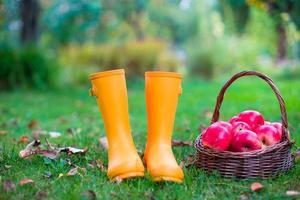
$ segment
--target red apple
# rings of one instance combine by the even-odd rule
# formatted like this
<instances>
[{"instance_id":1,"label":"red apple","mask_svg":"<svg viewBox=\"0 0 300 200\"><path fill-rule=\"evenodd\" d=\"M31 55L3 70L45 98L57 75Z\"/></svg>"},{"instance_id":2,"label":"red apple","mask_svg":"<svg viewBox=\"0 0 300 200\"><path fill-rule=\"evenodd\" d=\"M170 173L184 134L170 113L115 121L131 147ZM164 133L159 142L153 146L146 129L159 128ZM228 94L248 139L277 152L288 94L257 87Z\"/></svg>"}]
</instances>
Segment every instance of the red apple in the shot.
<instances>
[{"instance_id":1,"label":"red apple","mask_svg":"<svg viewBox=\"0 0 300 200\"><path fill-rule=\"evenodd\" d=\"M242 121L246 123L251 127L252 131L255 131L259 126L264 125L265 122L263 117L259 112L252 110L247 110L242 112L238 115L239 121Z\"/></svg>"},{"instance_id":2,"label":"red apple","mask_svg":"<svg viewBox=\"0 0 300 200\"><path fill-rule=\"evenodd\" d=\"M212 148L220 151L224 151L228 150L229 147L231 142L232 136L230 132L225 128L224 127L217 124L211 124L207 129L203 131L202 136L202 144L206 147Z\"/></svg>"},{"instance_id":3,"label":"red apple","mask_svg":"<svg viewBox=\"0 0 300 200\"><path fill-rule=\"evenodd\" d=\"M221 126L225 128L226 128L230 133L232 129L232 125L230 123L223 121L219 121L212 124Z\"/></svg>"},{"instance_id":4,"label":"red apple","mask_svg":"<svg viewBox=\"0 0 300 200\"><path fill-rule=\"evenodd\" d=\"M256 133L259 139L263 144L263 145L267 146L271 146L279 142L280 142L281 138L281 133L279 133L277 129L274 126L270 125L262 125L256 129Z\"/></svg>"},{"instance_id":5,"label":"red apple","mask_svg":"<svg viewBox=\"0 0 300 200\"><path fill-rule=\"evenodd\" d=\"M280 135L281 138L282 136L282 124L278 122L274 122L270 124L274 127L275 127Z\"/></svg>"},{"instance_id":6,"label":"red apple","mask_svg":"<svg viewBox=\"0 0 300 200\"><path fill-rule=\"evenodd\" d=\"M238 133L243 130L251 130L251 128L247 123L243 122L242 122L236 121L238 122L234 122L232 126L232 134L234 135Z\"/></svg>"},{"instance_id":7,"label":"red apple","mask_svg":"<svg viewBox=\"0 0 300 200\"><path fill-rule=\"evenodd\" d=\"M235 152L248 152L261 149L262 147L262 145L257 135L253 132L249 130L243 130L239 132L239 134L234 135L232 141L231 146L231 150Z\"/></svg>"},{"instance_id":8,"label":"red apple","mask_svg":"<svg viewBox=\"0 0 300 200\"><path fill-rule=\"evenodd\" d=\"M235 122L240 121L239 118L240 117L234 116L233 116L228 122L232 124Z\"/></svg>"}]
</instances>

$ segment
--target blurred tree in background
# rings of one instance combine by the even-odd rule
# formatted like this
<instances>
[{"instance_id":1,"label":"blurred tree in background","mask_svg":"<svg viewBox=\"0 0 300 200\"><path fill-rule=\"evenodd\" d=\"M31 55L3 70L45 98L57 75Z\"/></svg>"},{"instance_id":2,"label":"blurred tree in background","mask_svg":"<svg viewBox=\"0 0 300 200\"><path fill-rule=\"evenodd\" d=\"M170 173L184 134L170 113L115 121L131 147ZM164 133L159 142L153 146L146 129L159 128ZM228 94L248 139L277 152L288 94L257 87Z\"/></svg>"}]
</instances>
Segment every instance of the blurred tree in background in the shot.
<instances>
[{"instance_id":1,"label":"blurred tree in background","mask_svg":"<svg viewBox=\"0 0 300 200\"><path fill-rule=\"evenodd\" d=\"M55 84L62 85L66 83L86 83L88 74L97 71L118 68L125 68L129 77L142 76L145 70L170 70L211 79L230 72L246 69L258 69L262 71L275 72L282 76L290 78L299 76L300 4L298 0L202 0L99 0L0 0L0 88L8 88L21 86L30 87L44 87Z\"/></svg>"},{"instance_id":2,"label":"blurred tree in background","mask_svg":"<svg viewBox=\"0 0 300 200\"><path fill-rule=\"evenodd\" d=\"M38 37L38 23L40 12L40 8L38 0L28 0L24 1L21 1L19 6L21 22L22 26L20 33L21 33L21 41L23 44L34 43L37 41Z\"/></svg>"}]
</instances>

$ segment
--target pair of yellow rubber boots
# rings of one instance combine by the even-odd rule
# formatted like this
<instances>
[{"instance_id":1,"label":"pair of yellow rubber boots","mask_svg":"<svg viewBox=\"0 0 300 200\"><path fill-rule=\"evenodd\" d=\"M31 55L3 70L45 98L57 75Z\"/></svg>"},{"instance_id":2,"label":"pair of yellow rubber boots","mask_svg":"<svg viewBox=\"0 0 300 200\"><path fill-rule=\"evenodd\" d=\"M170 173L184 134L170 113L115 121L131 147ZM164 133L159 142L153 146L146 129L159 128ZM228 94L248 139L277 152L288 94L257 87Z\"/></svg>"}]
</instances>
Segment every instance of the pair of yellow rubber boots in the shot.
<instances>
[{"instance_id":1,"label":"pair of yellow rubber boots","mask_svg":"<svg viewBox=\"0 0 300 200\"><path fill-rule=\"evenodd\" d=\"M148 130L147 143L144 156L144 160L148 171L154 181L164 181L182 182L184 175L182 170L178 165L172 151L171 143L175 116L178 98L181 93L181 75L173 72L160 72L145 72L145 84L146 102L148 121ZM90 91L91 95L96 96L99 109L102 114L108 142L108 170L107 175L113 181L119 178L124 179L134 177L144 176L144 167L135 147L131 133L128 112L128 103L125 74L123 69L114 70L95 73L90 76L92 87Z\"/></svg>"}]
</instances>

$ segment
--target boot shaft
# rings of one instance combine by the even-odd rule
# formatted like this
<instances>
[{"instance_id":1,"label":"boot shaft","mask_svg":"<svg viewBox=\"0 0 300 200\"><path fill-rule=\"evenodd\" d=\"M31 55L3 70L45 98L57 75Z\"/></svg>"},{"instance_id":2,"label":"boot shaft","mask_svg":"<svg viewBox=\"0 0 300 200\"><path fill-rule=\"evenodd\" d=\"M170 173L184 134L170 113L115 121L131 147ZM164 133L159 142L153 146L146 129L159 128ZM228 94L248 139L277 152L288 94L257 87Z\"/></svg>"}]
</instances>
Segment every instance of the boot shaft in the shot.
<instances>
[{"instance_id":1,"label":"boot shaft","mask_svg":"<svg viewBox=\"0 0 300 200\"><path fill-rule=\"evenodd\" d=\"M181 80L182 78L180 74L171 72L145 72L145 85L146 103L148 126L148 141L160 143L164 141L171 144L171 140L177 105L178 101L178 97L181 93Z\"/></svg>"},{"instance_id":2,"label":"boot shaft","mask_svg":"<svg viewBox=\"0 0 300 200\"><path fill-rule=\"evenodd\" d=\"M119 144L125 145L129 142L129 145L133 145L131 134L130 121L129 123L128 105L127 90L126 86L125 73L123 69L115 70L100 72L91 75L90 78L92 83L92 87L91 92L97 99L97 103L103 119L107 138L109 146L109 153L111 153L111 150L117 148Z\"/></svg>"},{"instance_id":3,"label":"boot shaft","mask_svg":"<svg viewBox=\"0 0 300 200\"><path fill-rule=\"evenodd\" d=\"M97 98L97 103L103 119L108 143L108 176L113 180L140 176L144 176L144 169L143 164L136 150L131 133L130 125L129 121L128 104L127 90L126 86L125 73L123 69L119 70L114 70L101 72L91 75L90 77L92 84L91 94Z\"/></svg>"}]
</instances>

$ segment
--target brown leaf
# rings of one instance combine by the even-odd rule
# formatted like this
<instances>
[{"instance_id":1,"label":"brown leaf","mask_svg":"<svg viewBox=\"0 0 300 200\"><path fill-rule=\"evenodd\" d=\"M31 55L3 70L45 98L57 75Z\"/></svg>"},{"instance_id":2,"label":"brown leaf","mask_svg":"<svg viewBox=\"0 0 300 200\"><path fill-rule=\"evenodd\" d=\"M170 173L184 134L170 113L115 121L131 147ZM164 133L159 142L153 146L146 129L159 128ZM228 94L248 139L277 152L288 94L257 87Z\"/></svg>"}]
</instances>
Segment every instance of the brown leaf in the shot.
<instances>
[{"instance_id":1,"label":"brown leaf","mask_svg":"<svg viewBox=\"0 0 300 200\"><path fill-rule=\"evenodd\" d=\"M84 197L81 199L95 200L96 200L96 196L95 192L91 190L88 190L82 193L81 192L81 196Z\"/></svg>"},{"instance_id":2,"label":"brown leaf","mask_svg":"<svg viewBox=\"0 0 300 200\"><path fill-rule=\"evenodd\" d=\"M108 142L107 137L102 137L99 139L99 143L104 147L104 149L108 150L109 146L108 148Z\"/></svg>"},{"instance_id":3,"label":"brown leaf","mask_svg":"<svg viewBox=\"0 0 300 200\"><path fill-rule=\"evenodd\" d=\"M45 157L49 157L47 158L53 159L57 158L59 154L57 152L49 150L36 149L34 152L34 154L38 154L43 156Z\"/></svg>"},{"instance_id":4,"label":"brown leaf","mask_svg":"<svg viewBox=\"0 0 300 200\"><path fill-rule=\"evenodd\" d=\"M288 190L290 191L286 191L286 195L289 196L296 196L300 195L300 192L298 191L292 190Z\"/></svg>"},{"instance_id":5,"label":"brown leaf","mask_svg":"<svg viewBox=\"0 0 300 200\"><path fill-rule=\"evenodd\" d=\"M21 158L25 158L31 155L32 155L32 151L24 149L25 150L21 150L19 153L19 155Z\"/></svg>"},{"instance_id":6,"label":"brown leaf","mask_svg":"<svg viewBox=\"0 0 300 200\"><path fill-rule=\"evenodd\" d=\"M21 186L22 186L26 184L33 183L35 182L33 180L28 178L25 178L23 179L19 182L20 187Z\"/></svg>"},{"instance_id":7,"label":"brown leaf","mask_svg":"<svg viewBox=\"0 0 300 200\"><path fill-rule=\"evenodd\" d=\"M22 136L19 138L19 142L22 143L28 143L29 141L29 137L27 136Z\"/></svg>"},{"instance_id":8,"label":"brown leaf","mask_svg":"<svg viewBox=\"0 0 300 200\"><path fill-rule=\"evenodd\" d=\"M255 182L251 184L251 190L254 191L258 191L262 189L263 187L263 185L262 184L258 182Z\"/></svg>"},{"instance_id":9,"label":"brown leaf","mask_svg":"<svg viewBox=\"0 0 300 200\"><path fill-rule=\"evenodd\" d=\"M39 123L37 120L33 120L29 122L27 126L28 126L29 129L33 129L37 127Z\"/></svg>"},{"instance_id":10,"label":"brown leaf","mask_svg":"<svg viewBox=\"0 0 300 200\"><path fill-rule=\"evenodd\" d=\"M5 180L3 184L5 192L6 191L7 192L13 190L15 191L16 189L16 187L14 183L10 180Z\"/></svg>"},{"instance_id":11,"label":"brown leaf","mask_svg":"<svg viewBox=\"0 0 300 200\"><path fill-rule=\"evenodd\" d=\"M172 146L192 146L193 144L193 142L191 141L186 141L172 140Z\"/></svg>"},{"instance_id":12,"label":"brown leaf","mask_svg":"<svg viewBox=\"0 0 300 200\"><path fill-rule=\"evenodd\" d=\"M8 131L4 130L0 130L0 135L5 135L9 133Z\"/></svg>"},{"instance_id":13,"label":"brown leaf","mask_svg":"<svg viewBox=\"0 0 300 200\"><path fill-rule=\"evenodd\" d=\"M80 149L72 147L66 147L58 148L53 145L45 138L48 149L42 149L38 146L42 143L38 140L35 140L28 144L25 149L24 149L19 152L19 156L22 158L25 158L31 155L38 154L48 158L53 159L57 158L61 152L65 152L68 154L82 154L87 152L88 150L87 148L83 149Z\"/></svg>"},{"instance_id":14,"label":"brown leaf","mask_svg":"<svg viewBox=\"0 0 300 200\"><path fill-rule=\"evenodd\" d=\"M22 158L28 157L29 156L33 154L35 154L33 150L34 148L39 146L42 143L38 140L35 140L31 142L24 148L26 149L24 149L19 152L19 156Z\"/></svg>"},{"instance_id":15,"label":"brown leaf","mask_svg":"<svg viewBox=\"0 0 300 200\"><path fill-rule=\"evenodd\" d=\"M74 167L76 168L72 168L67 174L67 176L73 176L77 174L78 172L78 167Z\"/></svg>"}]
</instances>

